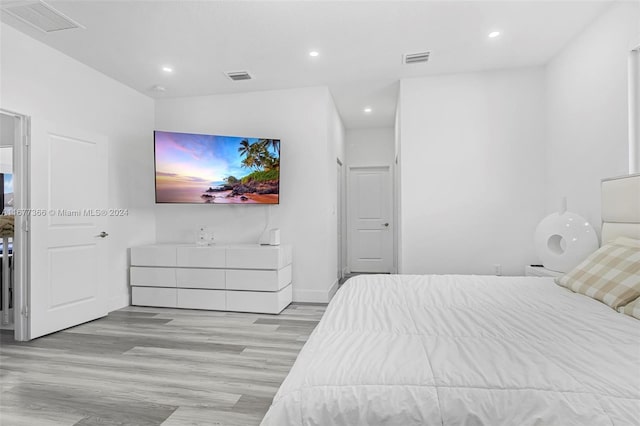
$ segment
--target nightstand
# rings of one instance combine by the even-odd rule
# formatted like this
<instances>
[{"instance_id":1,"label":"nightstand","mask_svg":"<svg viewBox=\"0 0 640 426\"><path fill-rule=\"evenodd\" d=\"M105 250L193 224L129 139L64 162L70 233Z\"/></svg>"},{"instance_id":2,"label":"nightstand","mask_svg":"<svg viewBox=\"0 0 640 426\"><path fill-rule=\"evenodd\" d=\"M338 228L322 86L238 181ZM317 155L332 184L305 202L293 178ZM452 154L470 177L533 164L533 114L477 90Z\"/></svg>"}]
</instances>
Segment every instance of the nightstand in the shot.
<instances>
[{"instance_id":1,"label":"nightstand","mask_svg":"<svg viewBox=\"0 0 640 426\"><path fill-rule=\"evenodd\" d=\"M529 265L525 267L525 276L549 277L558 277L564 275L564 273L553 271L545 268L541 266L533 266Z\"/></svg>"}]
</instances>

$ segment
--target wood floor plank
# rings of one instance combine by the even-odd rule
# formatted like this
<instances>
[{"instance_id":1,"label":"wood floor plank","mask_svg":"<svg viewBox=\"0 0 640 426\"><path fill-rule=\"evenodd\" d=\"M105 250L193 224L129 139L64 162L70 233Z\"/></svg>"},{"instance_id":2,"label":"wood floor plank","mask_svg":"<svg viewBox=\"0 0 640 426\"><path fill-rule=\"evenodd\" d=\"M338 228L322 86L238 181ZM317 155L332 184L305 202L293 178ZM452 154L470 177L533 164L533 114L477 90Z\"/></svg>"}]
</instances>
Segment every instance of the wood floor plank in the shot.
<instances>
[{"instance_id":1,"label":"wood floor plank","mask_svg":"<svg viewBox=\"0 0 640 426\"><path fill-rule=\"evenodd\" d=\"M65 426L74 425L84 417L78 414L61 412L59 409L44 410L38 407L30 407L26 410L24 407L16 408L3 406L0 415L0 425L21 426Z\"/></svg>"},{"instance_id":2,"label":"wood floor plank","mask_svg":"<svg viewBox=\"0 0 640 426\"><path fill-rule=\"evenodd\" d=\"M112 313L107 317L28 342L15 342L9 332L0 332L0 424L37 426L60 425L161 425L166 426L189 425L251 426L259 424L277 390L324 311L325 306L294 304L278 315L136 307L128 307Z\"/></svg>"},{"instance_id":3,"label":"wood floor plank","mask_svg":"<svg viewBox=\"0 0 640 426\"><path fill-rule=\"evenodd\" d=\"M262 369L269 365L275 371L289 372L290 362L286 361L278 362L279 360L269 359L264 356L242 353L241 355L218 352L213 352L191 351L187 349L172 349L160 348L136 347L124 355L145 358L161 359L172 362L178 363L186 361L189 363L214 363L220 365L240 367L250 369Z\"/></svg>"},{"instance_id":4,"label":"wood floor plank","mask_svg":"<svg viewBox=\"0 0 640 426\"><path fill-rule=\"evenodd\" d=\"M60 385L46 385L26 383L2 394L2 404L12 404L17 408L21 407L30 410L46 410L50 412L56 410L61 413L77 414L82 418L93 417L99 419L104 419L106 424L126 424L134 417L137 425L152 426L159 425L174 412L177 406L166 405L137 400L121 394L109 394L85 388L78 388Z\"/></svg>"},{"instance_id":5,"label":"wood floor plank","mask_svg":"<svg viewBox=\"0 0 640 426\"><path fill-rule=\"evenodd\" d=\"M237 413L250 414L261 414L263 417L267 411L273 398L258 397L246 395L243 395L233 407L233 412Z\"/></svg>"},{"instance_id":6,"label":"wood floor plank","mask_svg":"<svg viewBox=\"0 0 640 426\"><path fill-rule=\"evenodd\" d=\"M263 415L210 410L190 407L180 407L166 420L162 424L162 426L258 426L262 419Z\"/></svg>"}]
</instances>

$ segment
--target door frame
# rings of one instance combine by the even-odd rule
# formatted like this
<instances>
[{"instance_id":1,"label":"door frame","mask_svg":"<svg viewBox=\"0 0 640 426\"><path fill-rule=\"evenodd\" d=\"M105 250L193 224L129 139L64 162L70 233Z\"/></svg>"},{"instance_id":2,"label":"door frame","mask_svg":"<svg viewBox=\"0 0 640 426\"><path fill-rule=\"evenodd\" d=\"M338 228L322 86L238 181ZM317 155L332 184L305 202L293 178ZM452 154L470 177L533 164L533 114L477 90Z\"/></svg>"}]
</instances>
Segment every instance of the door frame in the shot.
<instances>
[{"instance_id":1,"label":"door frame","mask_svg":"<svg viewBox=\"0 0 640 426\"><path fill-rule=\"evenodd\" d=\"M29 274L30 254L29 216L24 214L15 214L13 246L14 290L13 310L14 316L14 340L19 341L30 341L29 330L29 308L28 304L30 288L30 278ZM20 113L0 108L0 113L15 118L17 123L15 130L13 153L13 161L14 177L14 211L28 212L30 207L30 152L29 148L31 141L31 117Z\"/></svg>"},{"instance_id":2,"label":"door frame","mask_svg":"<svg viewBox=\"0 0 640 426\"><path fill-rule=\"evenodd\" d=\"M344 173L344 163L337 157L337 206L336 210L338 241L337 245L338 255L337 273L339 282L343 279L347 268L345 260L346 248L346 244L345 231L346 227L345 218L345 196Z\"/></svg>"},{"instance_id":3,"label":"door frame","mask_svg":"<svg viewBox=\"0 0 640 426\"><path fill-rule=\"evenodd\" d=\"M381 169L387 169L389 182L390 196L390 203L389 218L392 227L391 248L391 273L397 273L397 253L396 255L397 237L396 226L394 213L395 209L395 184L393 176L394 172L394 167L390 164L373 164L369 165L351 165L347 167L347 171L345 187L345 193L346 197L345 201L346 209L346 228L345 232L346 236L346 274L352 273L351 256L351 251L353 243L351 235L352 221L352 209L351 186L350 184L352 172L356 170Z\"/></svg>"}]
</instances>

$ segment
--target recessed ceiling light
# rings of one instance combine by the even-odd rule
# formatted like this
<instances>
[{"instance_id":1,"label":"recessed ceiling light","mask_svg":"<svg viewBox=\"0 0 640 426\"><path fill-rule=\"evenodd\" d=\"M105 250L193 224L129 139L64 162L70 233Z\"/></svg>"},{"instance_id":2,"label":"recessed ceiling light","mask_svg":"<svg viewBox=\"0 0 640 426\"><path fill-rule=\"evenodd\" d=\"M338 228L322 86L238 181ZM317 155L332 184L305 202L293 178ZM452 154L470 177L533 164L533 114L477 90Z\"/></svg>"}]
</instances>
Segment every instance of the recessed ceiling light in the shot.
<instances>
[{"instance_id":1,"label":"recessed ceiling light","mask_svg":"<svg viewBox=\"0 0 640 426\"><path fill-rule=\"evenodd\" d=\"M501 33L498 31L492 31L494 32L490 32L488 35L489 38L494 38L498 37Z\"/></svg>"},{"instance_id":2,"label":"recessed ceiling light","mask_svg":"<svg viewBox=\"0 0 640 426\"><path fill-rule=\"evenodd\" d=\"M311 51L310 53L309 51L309 56L314 57L315 57L319 56L319 52L315 51Z\"/></svg>"},{"instance_id":3,"label":"recessed ceiling light","mask_svg":"<svg viewBox=\"0 0 640 426\"><path fill-rule=\"evenodd\" d=\"M372 112L372 108L370 107L366 107L365 109L364 107L364 112L366 113L370 113Z\"/></svg>"},{"instance_id":4,"label":"recessed ceiling light","mask_svg":"<svg viewBox=\"0 0 640 426\"><path fill-rule=\"evenodd\" d=\"M162 70L167 73L171 73L173 72L173 68L172 68L168 66L164 66L163 65Z\"/></svg>"}]
</instances>

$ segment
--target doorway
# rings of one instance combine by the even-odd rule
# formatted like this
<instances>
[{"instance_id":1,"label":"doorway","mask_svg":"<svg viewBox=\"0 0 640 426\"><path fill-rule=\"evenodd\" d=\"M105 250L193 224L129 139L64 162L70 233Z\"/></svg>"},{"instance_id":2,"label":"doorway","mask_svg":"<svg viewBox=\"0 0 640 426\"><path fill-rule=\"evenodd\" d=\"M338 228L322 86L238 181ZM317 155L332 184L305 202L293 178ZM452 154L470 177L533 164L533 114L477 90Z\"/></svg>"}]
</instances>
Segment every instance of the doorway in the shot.
<instances>
[{"instance_id":1,"label":"doorway","mask_svg":"<svg viewBox=\"0 0 640 426\"><path fill-rule=\"evenodd\" d=\"M2 192L0 199L0 281L1 285L0 298L0 327L4 330L13 330L15 340L23 341L28 339L27 281L28 249L29 240L24 212L28 212L28 157L26 153L29 142L30 121L28 116L0 109L0 185Z\"/></svg>"},{"instance_id":2,"label":"doorway","mask_svg":"<svg viewBox=\"0 0 640 426\"><path fill-rule=\"evenodd\" d=\"M108 258L106 237L108 189L107 140L104 136L49 123L44 120L31 120L28 116L0 109L2 143L14 151L6 156L12 159L11 169L3 169L6 183L10 170L13 189L13 206L6 206L0 219L5 221L13 219L13 235L3 246L8 247L7 254L11 256L10 267L4 269L12 278L4 279L9 287L3 285L4 299L13 309L7 307L8 319L2 328L14 329L14 340L25 341L107 315L106 271ZM0 241L4 237L0 222ZM5 194L5 200L10 199L10 194Z\"/></svg>"},{"instance_id":3,"label":"doorway","mask_svg":"<svg viewBox=\"0 0 640 426\"><path fill-rule=\"evenodd\" d=\"M347 217L348 252L348 268L350 273L393 273L393 231L394 227L392 222L393 198L390 166L351 166L348 171L348 194Z\"/></svg>"}]
</instances>

